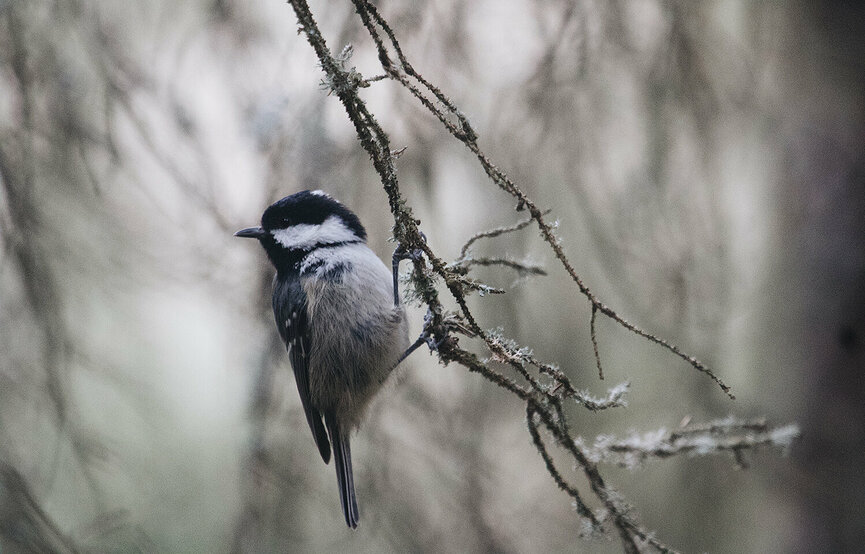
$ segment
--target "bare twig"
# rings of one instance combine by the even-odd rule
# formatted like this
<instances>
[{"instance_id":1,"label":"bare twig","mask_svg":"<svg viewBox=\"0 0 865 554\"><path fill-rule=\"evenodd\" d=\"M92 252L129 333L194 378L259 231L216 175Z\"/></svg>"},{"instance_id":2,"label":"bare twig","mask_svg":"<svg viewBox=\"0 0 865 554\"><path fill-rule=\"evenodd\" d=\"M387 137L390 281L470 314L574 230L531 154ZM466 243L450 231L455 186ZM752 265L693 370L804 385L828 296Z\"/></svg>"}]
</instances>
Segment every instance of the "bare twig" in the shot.
<instances>
[{"instance_id":1,"label":"bare twig","mask_svg":"<svg viewBox=\"0 0 865 554\"><path fill-rule=\"evenodd\" d=\"M598 309L596 305L592 304L590 323L590 335L597 368L600 381L604 379L603 369L601 363L596 328L596 317Z\"/></svg>"},{"instance_id":2,"label":"bare twig","mask_svg":"<svg viewBox=\"0 0 865 554\"><path fill-rule=\"evenodd\" d=\"M462 260L467 258L470 247L478 240L484 238L492 238L500 236L504 234L520 230L526 227L532 223L533 219L529 218L520 221L513 225L500 227L481 232L478 233L469 238L462 248L458 260ZM546 214L551 210L547 210L543 212Z\"/></svg>"},{"instance_id":3,"label":"bare twig","mask_svg":"<svg viewBox=\"0 0 865 554\"><path fill-rule=\"evenodd\" d=\"M521 274L539 275L543 276L547 274L543 267L526 262L522 262L508 258L498 258L482 257L480 258L470 258L462 262L461 266L467 270L472 266L500 266L515 270Z\"/></svg>"},{"instance_id":4,"label":"bare twig","mask_svg":"<svg viewBox=\"0 0 865 554\"><path fill-rule=\"evenodd\" d=\"M584 502L578 490L566 482L557 468L552 458L548 452L545 446L538 430L538 424L536 420L536 413L532 404L530 402L527 406L527 421L529 432L535 445L546 465L548 471L551 475L558 486L570 496L574 499L575 506L579 515L587 519L591 524L593 529L597 530L601 530L601 522L597 517L587 506Z\"/></svg>"}]
</instances>

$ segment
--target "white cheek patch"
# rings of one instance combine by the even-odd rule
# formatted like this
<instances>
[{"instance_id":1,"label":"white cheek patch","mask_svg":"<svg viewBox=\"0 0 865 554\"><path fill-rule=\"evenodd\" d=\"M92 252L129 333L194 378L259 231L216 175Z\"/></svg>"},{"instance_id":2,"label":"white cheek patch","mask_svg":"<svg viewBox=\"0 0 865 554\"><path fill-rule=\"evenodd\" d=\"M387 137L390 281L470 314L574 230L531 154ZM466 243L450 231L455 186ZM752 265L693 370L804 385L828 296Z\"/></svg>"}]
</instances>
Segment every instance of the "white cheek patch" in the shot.
<instances>
[{"instance_id":1,"label":"white cheek patch","mask_svg":"<svg viewBox=\"0 0 865 554\"><path fill-rule=\"evenodd\" d=\"M354 232L344 225L338 216L330 216L320 224L300 224L291 226L287 228L272 231L272 235L277 242L287 249L294 250L306 250L318 245L330 244L358 240Z\"/></svg>"}]
</instances>

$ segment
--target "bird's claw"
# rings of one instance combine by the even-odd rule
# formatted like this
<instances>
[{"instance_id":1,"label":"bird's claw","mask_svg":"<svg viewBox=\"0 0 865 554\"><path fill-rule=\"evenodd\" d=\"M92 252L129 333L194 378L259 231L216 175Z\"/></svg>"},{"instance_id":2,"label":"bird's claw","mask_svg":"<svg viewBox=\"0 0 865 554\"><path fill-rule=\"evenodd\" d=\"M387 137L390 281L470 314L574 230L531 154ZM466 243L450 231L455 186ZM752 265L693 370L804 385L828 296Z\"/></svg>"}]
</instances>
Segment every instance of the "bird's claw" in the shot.
<instances>
[{"instance_id":1,"label":"bird's claw","mask_svg":"<svg viewBox=\"0 0 865 554\"><path fill-rule=\"evenodd\" d=\"M434 320L432 311L428 309L424 319L424 326L422 331L419 336L398 360L397 365L405 359L422 345L426 344L431 352L438 352L443 345L447 343L453 343L454 346L459 339L452 334L456 332L471 337L476 335L465 325L457 314L447 313L442 317L438 327L434 329Z\"/></svg>"}]
</instances>

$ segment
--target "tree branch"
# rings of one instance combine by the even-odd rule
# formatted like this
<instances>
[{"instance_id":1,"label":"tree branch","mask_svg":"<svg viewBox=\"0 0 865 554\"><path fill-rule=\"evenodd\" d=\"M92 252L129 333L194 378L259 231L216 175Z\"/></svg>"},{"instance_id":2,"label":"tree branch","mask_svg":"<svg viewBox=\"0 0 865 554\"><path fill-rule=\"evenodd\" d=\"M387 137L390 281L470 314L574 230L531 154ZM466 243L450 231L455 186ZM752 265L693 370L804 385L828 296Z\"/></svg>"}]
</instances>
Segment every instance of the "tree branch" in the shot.
<instances>
[{"instance_id":1,"label":"tree branch","mask_svg":"<svg viewBox=\"0 0 865 554\"><path fill-rule=\"evenodd\" d=\"M528 432L555 483L574 500L578 515L595 531L601 532L604 521L612 522L626 552L639 552L645 545L660 551L671 551L637 523L628 507L602 477L597 467L596 452L583 446L569 429L561 401L572 398L591 411L623 405L627 383L611 389L606 399L598 400L576 389L564 373L555 366L538 361L527 347L521 347L497 332L484 331L467 306L466 295L475 290L483 292L484 287L465 276L471 265L483 265L478 261L469 264L469 248L477 239L497 236L523 228L534 221L544 240L591 306L591 338L599 375L603 378L595 322L598 312L626 329L668 350L711 378L732 399L730 389L704 364L672 344L630 323L599 300L583 282L567 257L552 225L544 219L548 212L542 210L479 149L478 136L467 119L446 95L414 69L405 56L393 30L374 5L366 0L352 0L360 20L374 42L385 75L365 80L349 63L351 48L346 46L337 57L331 53L305 0L289 0L299 22L300 30L314 50L324 73L323 85L340 100L356 130L360 143L369 156L385 190L394 219L393 236L404 248L423 251L423 256L414 257L410 281L414 289L414 297L429 308L424 330L442 363L456 362L510 392L526 405ZM359 90L383 78L389 78L399 83L441 122L446 130L473 153L492 182L515 199L517 210L528 210L530 218L517 224L477 234L468 240L456 262L447 264L432 251L418 227L419 223L401 194L394 164L397 153L392 152L388 137L359 94ZM542 424L587 478L593 494L603 504L603 517L591 511L576 488L566 482L539 433ZM485 361L461 347L455 333L482 340L491 357ZM439 297L437 283L443 283L459 307L459 313L447 312ZM493 369L492 363L501 363L517 372L516 380ZM527 269L527 265L510 263L514 269ZM506 266L503 259L484 261ZM545 377L553 379L551 387Z\"/></svg>"}]
</instances>

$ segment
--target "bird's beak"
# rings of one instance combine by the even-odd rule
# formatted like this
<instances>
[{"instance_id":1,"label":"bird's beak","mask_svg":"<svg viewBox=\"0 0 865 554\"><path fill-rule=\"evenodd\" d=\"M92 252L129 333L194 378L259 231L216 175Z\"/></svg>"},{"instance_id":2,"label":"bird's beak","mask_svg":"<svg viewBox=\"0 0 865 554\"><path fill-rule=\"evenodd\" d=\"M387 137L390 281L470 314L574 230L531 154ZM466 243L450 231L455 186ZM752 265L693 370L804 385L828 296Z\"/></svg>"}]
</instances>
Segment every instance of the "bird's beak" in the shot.
<instances>
[{"instance_id":1,"label":"bird's beak","mask_svg":"<svg viewBox=\"0 0 865 554\"><path fill-rule=\"evenodd\" d=\"M242 229L233 234L237 237L248 238L252 238L259 239L265 235L265 231L260 227L252 227L248 228Z\"/></svg>"}]
</instances>

